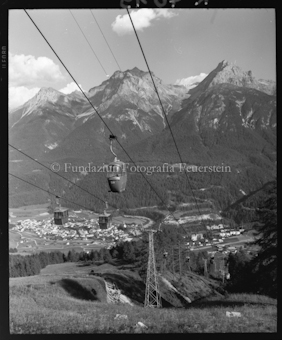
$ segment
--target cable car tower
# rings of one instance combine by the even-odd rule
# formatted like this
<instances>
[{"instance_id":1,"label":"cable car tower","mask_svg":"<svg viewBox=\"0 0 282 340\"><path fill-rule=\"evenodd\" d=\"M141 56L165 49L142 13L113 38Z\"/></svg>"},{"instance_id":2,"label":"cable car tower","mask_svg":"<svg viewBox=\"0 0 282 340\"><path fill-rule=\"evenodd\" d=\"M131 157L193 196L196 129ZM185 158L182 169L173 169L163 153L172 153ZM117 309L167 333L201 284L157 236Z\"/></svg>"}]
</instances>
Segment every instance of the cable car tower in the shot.
<instances>
[{"instance_id":1,"label":"cable car tower","mask_svg":"<svg viewBox=\"0 0 282 340\"><path fill-rule=\"evenodd\" d=\"M145 300L144 307L159 308L163 307L162 306L161 302L161 298L159 290L157 274L156 267L154 249L154 243L153 234L158 230L154 230L150 229L151 230L145 230L148 232L149 236L149 254L147 272L146 285L145 296Z\"/></svg>"},{"instance_id":2,"label":"cable car tower","mask_svg":"<svg viewBox=\"0 0 282 340\"><path fill-rule=\"evenodd\" d=\"M162 308L161 297L158 282L156 266L154 248L154 240L153 235L157 232L162 232L161 227L167 217L171 215L171 211L175 211L175 204L172 204L171 195L171 191L168 191L168 208L169 212L166 216L162 222L160 222L157 229L148 229L143 231L148 232L149 236L149 252L147 272L146 283L145 298L144 307L158 308ZM162 271L165 272L166 270L168 253L164 248L163 255L163 262ZM179 253L179 269L180 277L182 272L181 267L181 259L180 244L178 245ZM171 252L173 260L173 268L174 266L174 248L173 246ZM174 218L179 226L179 218L174 217Z\"/></svg>"}]
</instances>

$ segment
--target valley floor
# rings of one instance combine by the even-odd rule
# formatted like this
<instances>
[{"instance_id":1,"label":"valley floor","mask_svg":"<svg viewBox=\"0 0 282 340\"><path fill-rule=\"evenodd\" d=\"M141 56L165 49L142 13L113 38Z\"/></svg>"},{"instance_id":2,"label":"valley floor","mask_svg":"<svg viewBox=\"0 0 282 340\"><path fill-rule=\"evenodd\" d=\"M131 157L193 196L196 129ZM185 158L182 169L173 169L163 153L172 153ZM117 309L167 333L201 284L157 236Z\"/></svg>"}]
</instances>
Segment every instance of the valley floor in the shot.
<instances>
[{"instance_id":1,"label":"valley floor","mask_svg":"<svg viewBox=\"0 0 282 340\"><path fill-rule=\"evenodd\" d=\"M25 255L43 251L47 252L52 251L60 251L66 253L72 249L78 252L84 251L88 252L99 249L103 247L109 247L115 242L115 236L109 232L105 231L99 235L93 233L90 229L98 229L98 220L99 214L89 211L82 210L76 211L68 210L73 222L62 226L52 225L53 214L48 213L48 204L42 204L10 209L9 214L9 219L11 224L9 228L9 248L17 248L17 254ZM121 215L113 217L112 226L117 226L124 223L135 226L140 225L146 228L153 224L153 220L147 217L141 216L134 216ZM133 227L133 233L128 233L129 228L125 231L119 233L119 239L131 238L140 234L137 227ZM69 234L69 230L79 230L81 226L83 230L88 227L87 234L78 234L75 232L76 237ZM19 225L14 225L11 223L19 223ZM74 228L78 220L79 224Z\"/></svg>"}]
</instances>

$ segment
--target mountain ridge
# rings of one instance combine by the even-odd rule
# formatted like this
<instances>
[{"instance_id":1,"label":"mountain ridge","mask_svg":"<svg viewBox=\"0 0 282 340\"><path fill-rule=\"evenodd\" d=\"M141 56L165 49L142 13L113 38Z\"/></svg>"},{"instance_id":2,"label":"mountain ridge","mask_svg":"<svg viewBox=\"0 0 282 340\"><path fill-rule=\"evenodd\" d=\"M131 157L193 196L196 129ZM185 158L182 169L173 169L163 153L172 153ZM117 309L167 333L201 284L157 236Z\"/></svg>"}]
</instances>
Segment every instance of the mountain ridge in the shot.
<instances>
[{"instance_id":1,"label":"mountain ridge","mask_svg":"<svg viewBox=\"0 0 282 340\"><path fill-rule=\"evenodd\" d=\"M74 134L77 135L82 134L87 139L92 140L94 135L99 136L93 140L93 144L105 137L105 128L97 118L97 111L103 120L113 129L120 130L120 136L132 143L135 139L139 140L165 127L165 121L149 73L136 68L123 72L117 71L100 85L90 89L87 95L95 111L83 94L76 92L67 95L51 88L43 88L30 100L10 115L10 138L14 145L20 145L25 149L30 151L36 158L40 158L50 151L57 148L63 140L77 128L82 131ZM181 105L181 98L185 97L187 90L183 87L162 84L161 80L153 75L156 82L160 85L159 92L167 115L177 111ZM25 139L24 135L32 136L35 132L42 130L42 122L35 123L38 118L43 119L48 131L48 124L54 122L57 126L66 127L65 132L60 129L60 133L47 134L44 141L39 135L29 141ZM46 132L41 131L41 136L45 136ZM90 132L86 124L92 126ZM27 127L32 126L32 131ZM70 142L66 139L66 145ZM49 145L55 145L51 149ZM41 150L37 153L36 148Z\"/></svg>"},{"instance_id":2,"label":"mountain ridge","mask_svg":"<svg viewBox=\"0 0 282 340\"><path fill-rule=\"evenodd\" d=\"M210 198L218 202L220 207L227 198L229 203L239 198L241 194L240 189L249 192L275 177L276 143L276 96L268 94L257 88L257 83L249 72L245 72L235 65L223 61L201 82L187 93L187 88L176 85L166 85L158 78L153 76L156 81L164 107L182 159L190 164L203 165L214 165L223 164L231 166L233 173L221 175L223 179L219 180L219 174L192 174L195 179L194 185L206 187L208 175L214 188L222 186L225 193L220 198L215 188L210 190ZM100 85L90 89L88 93L91 102L125 149L135 162L145 162L153 164L157 162L180 163L168 125L164 124L164 119L149 73L135 68L124 72L117 71ZM12 145L19 147L30 155L45 162L60 161L66 159L71 159L78 164L82 162L94 164L109 162L111 156L108 139L109 132L82 94L76 92L70 95L63 95L57 104L50 101L38 111L27 115L10 130L10 140ZM104 189L101 181L98 185L98 174L81 175L72 173L72 177L79 181L81 185L99 192ZM137 190L137 176L129 176L128 195L133 195L129 186L135 187L135 194L144 206L154 203L152 197L144 199L145 192ZM121 160L128 162L128 157L119 146L115 144L115 150ZM154 185L160 186L159 180L152 176ZM19 156L14 153L9 156L16 161ZM13 168L18 170L17 163L12 163ZM164 177L162 187L168 186ZM180 179L181 174L173 174ZM182 185L188 190L184 181Z\"/></svg>"},{"instance_id":3,"label":"mountain ridge","mask_svg":"<svg viewBox=\"0 0 282 340\"><path fill-rule=\"evenodd\" d=\"M254 78L251 71L244 72L240 67L233 63L223 60L218 64L216 68L209 73L202 81L199 85L189 90L190 97L186 100L184 100L182 107L188 104L192 101L197 98L200 93L217 84L223 83L227 83L243 87L247 87L256 89L267 94L272 95L276 94L276 84L274 81L266 80L258 80Z\"/></svg>"}]
</instances>

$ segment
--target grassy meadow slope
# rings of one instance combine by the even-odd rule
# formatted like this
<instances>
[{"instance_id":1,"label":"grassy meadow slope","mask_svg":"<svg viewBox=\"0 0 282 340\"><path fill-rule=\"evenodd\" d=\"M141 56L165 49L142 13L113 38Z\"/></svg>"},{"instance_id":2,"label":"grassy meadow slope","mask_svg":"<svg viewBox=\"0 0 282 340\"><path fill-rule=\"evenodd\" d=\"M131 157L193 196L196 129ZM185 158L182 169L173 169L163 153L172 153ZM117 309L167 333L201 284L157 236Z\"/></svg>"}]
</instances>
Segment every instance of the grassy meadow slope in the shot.
<instances>
[{"instance_id":1,"label":"grassy meadow slope","mask_svg":"<svg viewBox=\"0 0 282 340\"><path fill-rule=\"evenodd\" d=\"M132 300L134 306L123 304L112 305L106 302L106 292L102 274L110 274L118 276L118 269L113 270L112 266L82 266L72 263L47 266L38 276L15 278L10 278L10 330L11 334L80 333L133 333L137 332L156 333L200 333L205 332L209 333L242 332L277 332L277 301L268 297L248 294L234 294L227 296L214 295L192 302L186 309L180 308L148 309ZM120 270L120 277L137 280L137 275L128 269ZM230 318L226 316L226 311L234 311L239 312L243 315L238 318ZM140 321L149 327L138 331L135 326ZM129 317L124 320L115 319L116 314L124 314ZM99 275L89 276L90 268Z\"/></svg>"}]
</instances>

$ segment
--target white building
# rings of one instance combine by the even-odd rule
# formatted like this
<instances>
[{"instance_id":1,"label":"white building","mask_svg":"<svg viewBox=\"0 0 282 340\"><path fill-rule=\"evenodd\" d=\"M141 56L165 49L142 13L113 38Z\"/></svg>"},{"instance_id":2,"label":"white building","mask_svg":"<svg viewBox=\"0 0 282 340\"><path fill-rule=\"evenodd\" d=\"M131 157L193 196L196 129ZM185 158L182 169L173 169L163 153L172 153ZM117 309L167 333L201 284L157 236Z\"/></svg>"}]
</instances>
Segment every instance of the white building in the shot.
<instances>
[{"instance_id":1,"label":"white building","mask_svg":"<svg viewBox=\"0 0 282 340\"><path fill-rule=\"evenodd\" d=\"M193 241L197 241L199 239L203 239L203 234L201 233L199 234L192 234L191 237L192 242Z\"/></svg>"}]
</instances>

